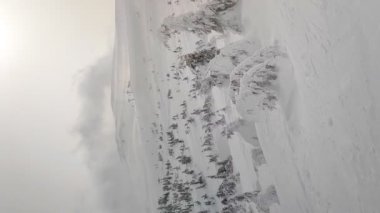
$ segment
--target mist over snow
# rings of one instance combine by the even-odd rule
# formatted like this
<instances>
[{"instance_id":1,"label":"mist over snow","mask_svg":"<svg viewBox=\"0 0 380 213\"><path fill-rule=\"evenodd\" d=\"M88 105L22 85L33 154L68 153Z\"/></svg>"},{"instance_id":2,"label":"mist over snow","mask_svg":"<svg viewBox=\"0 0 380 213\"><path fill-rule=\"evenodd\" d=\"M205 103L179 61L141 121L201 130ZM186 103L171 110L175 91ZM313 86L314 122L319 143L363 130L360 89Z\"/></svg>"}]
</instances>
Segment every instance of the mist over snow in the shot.
<instances>
[{"instance_id":1,"label":"mist over snow","mask_svg":"<svg viewBox=\"0 0 380 213\"><path fill-rule=\"evenodd\" d=\"M111 212L214 213L318 213L322 212L343 213L378 213L380 208L380 160L379 155L380 125L379 64L380 35L377 11L380 5L377 1L335 0L298 1L294 0L172 0L162 1L140 0L116 0L116 38L113 57L103 58L86 71L79 90L84 104L78 129L88 153L89 164L97 178L107 211Z\"/></svg>"},{"instance_id":2,"label":"mist over snow","mask_svg":"<svg viewBox=\"0 0 380 213\"><path fill-rule=\"evenodd\" d=\"M133 209L134 204L129 202L128 174L126 169L122 164L122 160L119 156L114 138L114 124L110 101L110 96L111 90L110 86L112 71L112 57L108 56L100 59L95 63L81 72L81 81L79 85L79 94L82 100L80 118L76 129L81 137L81 146L85 149L87 158L87 164L92 172L97 186L96 190L100 195L102 202L102 209L94 210L90 212L122 212Z\"/></svg>"}]
</instances>

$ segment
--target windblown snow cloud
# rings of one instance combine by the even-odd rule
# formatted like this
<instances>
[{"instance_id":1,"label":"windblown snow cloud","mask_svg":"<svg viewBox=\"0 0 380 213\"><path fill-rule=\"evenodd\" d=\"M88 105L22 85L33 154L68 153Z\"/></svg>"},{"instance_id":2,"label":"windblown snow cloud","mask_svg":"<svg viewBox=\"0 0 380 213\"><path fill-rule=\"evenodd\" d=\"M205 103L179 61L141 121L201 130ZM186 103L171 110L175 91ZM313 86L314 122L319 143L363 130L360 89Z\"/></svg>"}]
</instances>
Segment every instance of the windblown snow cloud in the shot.
<instances>
[{"instance_id":1,"label":"windblown snow cloud","mask_svg":"<svg viewBox=\"0 0 380 213\"><path fill-rule=\"evenodd\" d=\"M112 113L109 99L111 91L110 86L110 81L112 72L112 57L108 56L98 60L95 64L85 69L79 88L79 94L82 100L80 118L77 128L77 130L81 138L81 144L86 149L87 153L88 164L95 177L95 181L99 187L98 190L103 201L104 209L98 212L113 212L111 213L125 212L126 207L131 205L126 202L128 200L127 196L128 184L126 171L119 157L114 140L113 123Z\"/></svg>"}]
</instances>

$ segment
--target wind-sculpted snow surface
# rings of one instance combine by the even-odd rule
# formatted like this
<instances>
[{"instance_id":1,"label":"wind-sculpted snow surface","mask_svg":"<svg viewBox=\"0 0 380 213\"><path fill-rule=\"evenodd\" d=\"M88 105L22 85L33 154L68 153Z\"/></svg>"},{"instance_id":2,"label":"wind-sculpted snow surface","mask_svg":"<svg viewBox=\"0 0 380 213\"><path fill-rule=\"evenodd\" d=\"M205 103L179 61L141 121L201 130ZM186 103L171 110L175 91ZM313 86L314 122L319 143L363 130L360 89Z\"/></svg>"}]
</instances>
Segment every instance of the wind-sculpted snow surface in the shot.
<instances>
[{"instance_id":1,"label":"wind-sculpted snow surface","mask_svg":"<svg viewBox=\"0 0 380 213\"><path fill-rule=\"evenodd\" d=\"M259 6L267 10L270 4L235 0L177 0L161 1L139 0L117 0L117 24L113 89L113 106L116 122L117 141L120 153L131 176L131 195L139 201L132 212L191 213L217 213L324 212L315 203L319 190L313 188L313 184L321 184L319 180L311 181L312 174L302 164L300 147L305 147L305 152L311 153L301 139L310 140L309 135L318 138L315 134L307 135L301 125L305 124L305 113L315 113L303 107L310 103L300 103L300 82L299 70L302 64L294 58L296 45L291 46L287 39L272 42L245 33L253 31L245 20L253 20L256 15L246 15L245 10ZM346 212L337 206L333 212ZM334 202L340 202L339 198L329 197ZM309 185L305 187L305 178L309 178ZM329 125L333 126L335 121L329 120ZM323 156L315 156L311 162ZM315 102L323 100L317 96Z\"/></svg>"}]
</instances>

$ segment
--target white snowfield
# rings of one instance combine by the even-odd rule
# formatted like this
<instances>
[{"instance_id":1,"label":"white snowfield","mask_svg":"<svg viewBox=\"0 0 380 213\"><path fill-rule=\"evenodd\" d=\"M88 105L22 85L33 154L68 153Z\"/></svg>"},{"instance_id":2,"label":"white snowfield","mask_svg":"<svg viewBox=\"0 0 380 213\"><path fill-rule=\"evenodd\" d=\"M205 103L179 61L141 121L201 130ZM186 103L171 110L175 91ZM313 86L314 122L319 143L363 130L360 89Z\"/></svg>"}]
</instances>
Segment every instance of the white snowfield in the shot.
<instances>
[{"instance_id":1,"label":"white snowfield","mask_svg":"<svg viewBox=\"0 0 380 213\"><path fill-rule=\"evenodd\" d=\"M380 17L378 13L380 0L238 0L116 0L117 23L112 103L116 121L117 143L130 177L130 194L131 212L226 213L254 212L267 213L380 213L380 74Z\"/></svg>"}]
</instances>

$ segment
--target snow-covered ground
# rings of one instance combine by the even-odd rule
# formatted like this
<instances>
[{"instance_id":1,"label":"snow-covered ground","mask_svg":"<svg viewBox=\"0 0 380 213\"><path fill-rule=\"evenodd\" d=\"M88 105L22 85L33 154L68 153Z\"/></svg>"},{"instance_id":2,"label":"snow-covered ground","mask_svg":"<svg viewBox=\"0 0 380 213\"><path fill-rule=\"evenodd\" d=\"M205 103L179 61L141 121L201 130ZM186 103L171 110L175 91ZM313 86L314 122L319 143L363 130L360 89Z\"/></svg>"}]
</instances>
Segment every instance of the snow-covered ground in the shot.
<instances>
[{"instance_id":1,"label":"snow-covered ground","mask_svg":"<svg viewBox=\"0 0 380 213\"><path fill-rule=\"evenodd\" d=\"M134 200L133 212L258 212L301 213L305 212L358 213L377 213L380 208L380 162L379 155L380 123L379 119L380 107L378 61L380 42L380 26L376 12L380 5L377 1L339 0L266 0L169 0L163 1L141 0L117 0L116 37L112 103L116 121L116 140L130 177L131 196Z\"/></svg>"}]
</instances>

